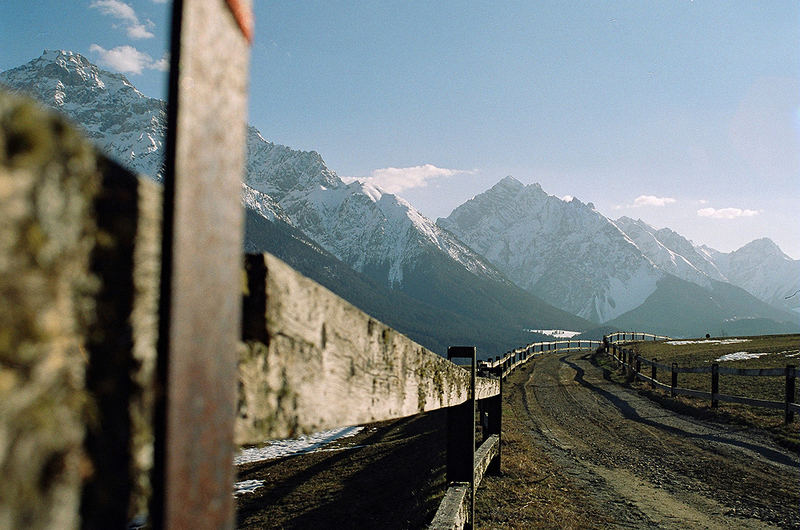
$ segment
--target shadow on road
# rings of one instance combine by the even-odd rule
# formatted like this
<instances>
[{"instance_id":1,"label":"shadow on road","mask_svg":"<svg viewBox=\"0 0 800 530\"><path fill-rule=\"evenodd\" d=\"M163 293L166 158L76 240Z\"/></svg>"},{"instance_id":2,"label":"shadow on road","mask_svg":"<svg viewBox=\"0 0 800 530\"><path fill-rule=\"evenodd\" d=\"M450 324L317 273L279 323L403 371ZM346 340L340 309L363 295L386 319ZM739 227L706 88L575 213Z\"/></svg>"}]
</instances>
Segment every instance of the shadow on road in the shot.
<instances>
[{"instance_id":1,"label":"shadow on road","mask_svg":"<svg viewBox=\"0 0 800 530\"><path fill-rule=\"evenodd\" d=\"M749 450L756 453L773 462L790 466L797 466L797 461L784 453L756 444L748 442L723 434L714 433L704 434L695 433L658 421L656 417L644 417L627 401L620 396L586 380L584 369L568 359L569 355L565 355L559 358L560 362L572 368L575 372L573 380L582 386L601 396L611 403L626 418L677 436L705 440ZM604 378L608 379L608 371L603 368ZM585 355L582 359L589 360L589 355Z\"/></svg>"}]
</instances>

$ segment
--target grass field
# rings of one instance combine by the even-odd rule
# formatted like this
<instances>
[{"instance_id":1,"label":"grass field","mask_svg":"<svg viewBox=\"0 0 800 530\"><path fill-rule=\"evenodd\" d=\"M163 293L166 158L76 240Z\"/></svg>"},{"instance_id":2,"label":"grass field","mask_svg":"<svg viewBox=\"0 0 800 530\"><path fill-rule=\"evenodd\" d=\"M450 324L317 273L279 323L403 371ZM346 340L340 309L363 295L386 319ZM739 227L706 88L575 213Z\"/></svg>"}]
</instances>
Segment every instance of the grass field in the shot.
<instances>
[{"instance_id":1,"label":"grass field","mask_svg":"<svg viewBox=\"0 0 800 530\"><path fill-rule=\"evenodd\" d=\"M727 337L704 339L630 343L631 347L646 359L655 359L664 364L676 363L680 366L710 366L716 361L721 366L737 368L785 368L786 364L800 365L800 335L772 335L748 337ZM795 414L795 421L789 426L783 425L784 417L783 411L724 402L720 402L717 410L710 409L710 400L681 396L674 398L665 397L662 391L650 391L648 383L638 382L633 386L651 394L654 398L667 401L676 406L688 407L695 413L714 416L718 420L737 422L767 429L782 443L791 447L800 447L800 436L798 432L800 414ZM723 394L777 401L783 401L785 397L785 377L751 377L727 375L719 375L719 392ZM680 373L678 377L678 387L711 392L711 374ZM661 382L670 384L670 373L657 372L657 379ZM643 366L642 371L649 376L649 367Z\"/></svg>"}]
</instances>

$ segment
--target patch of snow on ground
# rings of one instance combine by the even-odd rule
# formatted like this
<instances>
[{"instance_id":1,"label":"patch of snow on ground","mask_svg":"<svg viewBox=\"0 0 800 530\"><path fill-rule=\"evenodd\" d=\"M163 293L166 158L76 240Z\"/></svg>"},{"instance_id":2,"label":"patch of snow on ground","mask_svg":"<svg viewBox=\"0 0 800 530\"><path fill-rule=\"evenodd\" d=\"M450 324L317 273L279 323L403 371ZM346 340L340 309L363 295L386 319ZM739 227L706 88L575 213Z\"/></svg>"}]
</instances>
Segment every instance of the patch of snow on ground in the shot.
<instances>
[{"instance_id":1,"label":"patch of snow on ground","mask_svg":"<svg viewBox=\"0 0 800 530\"><path fill-rule=\"evenodd\" d=\"M323 431L290 439L272 441L268 445L260 447L244 448L235 456L234 461L235 465L274 459L290 455L313 452L334 441L343 438L353 436L362 430L363 426L353 426Z\"/></svg>"},{"instance_id":2,"label":"patch of snow on ground","mask_svg":"<svg viewBox=\"0 0 800 530\"><path fill-rule=\"evenodd\" d=\"M570 338L574 336L578 335L582 332L577 331L559 330L528 329L527 331L533 333L537 333L546 335L551 336L557 338Z\"/></svg>"},{"instance_id":3,"label":"patch of snow on ground","mask_svg":"<svg viewBox=\"0 0 800 530\"><path fill-rule=\"evenodd\" d=\"M787 354L785 356L788 358L792 358L800 356L800 351L795 352L790 351L784 352L782 352Z\"/></svg>"},{"instance_id":4,"label":"patch of snow on ground","mask_svg":"<svg viewBox=\"0 0 800 530\"><path fill-rule=\"evenodd\" d=\"M768 355L771 353L767 352L753 353L742 351L740 352L736 352L723 355L714 360L718 362L731 361L745 360L758 358L762 356Z\"/></svg>"},{"instance_id":5,"label":"patch of snow on ground","mask_svg":"<svg viewBox=\"0 0 800 530\"><path fill-rule=\"evenodd\" d=\"M703 339L701 340L680 340L666 341L666 344L673 345L703 344L719 344L723 345L728 344L734 344L746 342L750 342L750 339Z\"/></svg>"},{"instance_id":6,"label":"patch of snow on ground","mask_svg":"<svg viewBox=\"0 0 800 530\"><path fill-rule=\"evenodd\" d=\"M265 481L263 480L244 480L246 481L241 481L234 484L234 491L233 495L238 496L242 495L246 493L253 493L258 488L263 486Z\"/></svg>"}]
</instances>

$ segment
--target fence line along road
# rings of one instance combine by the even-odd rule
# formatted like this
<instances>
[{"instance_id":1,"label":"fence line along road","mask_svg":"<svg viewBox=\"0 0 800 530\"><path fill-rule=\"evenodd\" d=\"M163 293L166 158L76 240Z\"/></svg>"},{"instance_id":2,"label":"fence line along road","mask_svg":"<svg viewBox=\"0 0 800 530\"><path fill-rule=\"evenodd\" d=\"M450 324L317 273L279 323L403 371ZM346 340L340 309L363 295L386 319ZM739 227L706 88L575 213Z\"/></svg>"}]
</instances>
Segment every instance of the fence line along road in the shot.
<instances>
[{"instance_id":1,"label":"fence line along road","mask_svg":"<svg viewBox=\"0 0 800 530\"><path fill-rule=\"evenodd\" d=\"M620 368L624 368L629 375L639 380L649 382L652 388L659 388L669 392L671 396L682 395L710 400L713 408L718 407L719 401L742 404L761 408L780 409L784 411L784 421L787 425L794 420L794 412L800 412L800 405L796 400L797 365L788 364L783 368L757 368L753 369L722 367L716 362L710 366L692 367L678 366L676 362L668 365L644 357L632 350L622 347L620 343L630 341L624 337L634 334L621 332L608 335L604 338L604 350L616 363ZM767 400L719 393L719 374L747 377L785 376L785 396L783 401ZM678 387L678 376L682 373L711 373L709 392ZM670 383L666 384L656 379L658 370L670 372ZM650 366L650 376L641 372L641 365ZM636 337L648 334L636 333Z\"/></svg>"}]
</instances>

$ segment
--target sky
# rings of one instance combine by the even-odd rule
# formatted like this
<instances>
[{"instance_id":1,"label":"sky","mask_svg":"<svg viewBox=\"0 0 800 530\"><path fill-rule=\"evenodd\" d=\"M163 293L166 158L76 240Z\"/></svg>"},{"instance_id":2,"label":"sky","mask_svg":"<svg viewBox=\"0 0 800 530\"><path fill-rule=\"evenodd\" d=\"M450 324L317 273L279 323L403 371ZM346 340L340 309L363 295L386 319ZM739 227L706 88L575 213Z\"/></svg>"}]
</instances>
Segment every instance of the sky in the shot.
<instances>
[{"instance_id":1,"label":"sky","mask_svg":"<svg viewBox=\"0 0 800 530\"><path fill-rule=\"evenodd\" d=\"M758 237L771 237L789 256L800 259L800 225L797 214L800 195L800 3L793 1L638 0L634 1L415 2L271 2L255 0L255 37L251 52L250 122L269 140L297 149L317 151L340 177L367 180L401 196L430 218L445 217L457 206L510 174L525 184L537 182L550 194L592 202L601 213L613 219L624 215L676 231L697 243L729 252ZM0 71L22 64L53 48L77 51L104 68L124 73L144 94L165 99L170 4L151 0L6 1L0 11Z\"/></svg>"}]
</instances>

